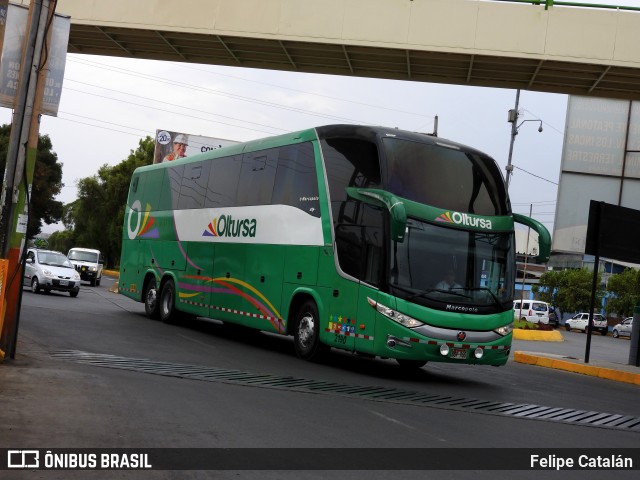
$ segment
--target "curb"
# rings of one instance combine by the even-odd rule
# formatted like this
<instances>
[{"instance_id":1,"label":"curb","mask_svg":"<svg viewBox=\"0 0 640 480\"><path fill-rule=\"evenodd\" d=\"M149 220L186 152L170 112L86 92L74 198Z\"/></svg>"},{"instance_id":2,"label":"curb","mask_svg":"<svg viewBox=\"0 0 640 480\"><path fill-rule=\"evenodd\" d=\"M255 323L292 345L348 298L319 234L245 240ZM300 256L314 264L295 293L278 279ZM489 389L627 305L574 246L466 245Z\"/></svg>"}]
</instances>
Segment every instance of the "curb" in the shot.
<instances>
[{"instance_id":1,"label":"curb","mask_svg":"<svg viewBox=\"0 0 640 480\"><path fill-rule=\"evenodd\" d=\"M520 363L562 370L574 373L578 373L605 379L628 383L640 386L640 374L615 370L603 367L592 366L587 364L581 364L554 358L542 357L521 352L514 352L514 361Z\"/></svg>"},{"instance_id":2,"label":"curb","mask_svg":"<svg viewBox=\"0 0 640 480\"><path fill-rule=\"evenodd\" d=\"M547 341L552 342L563 342L564 338L560 332L556 330L551 331L531 330L517 329L513 329L513 338L519 340Z\"/></svg>"}]
</instances>

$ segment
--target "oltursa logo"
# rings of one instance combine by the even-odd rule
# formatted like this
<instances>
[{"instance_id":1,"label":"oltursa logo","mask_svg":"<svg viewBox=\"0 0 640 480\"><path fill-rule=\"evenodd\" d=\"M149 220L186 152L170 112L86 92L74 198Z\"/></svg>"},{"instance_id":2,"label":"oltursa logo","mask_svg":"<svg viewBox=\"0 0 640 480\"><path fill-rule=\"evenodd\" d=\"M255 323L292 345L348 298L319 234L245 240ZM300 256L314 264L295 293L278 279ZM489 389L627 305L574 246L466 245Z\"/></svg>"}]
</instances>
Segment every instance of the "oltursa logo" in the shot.
<instances>
[{"instance_id":1,"label":"oltursa logo","mask_svg":"<svg viewBox=\"0 0 640 480\"><path fill-rule=\"evenodd\" d=\"M235 219L230 215L222 215L213 219L207 226L203 232L202 236L217 237L255 237L257 226L257 219Z\"/></svg>"},{"instance_id":2,"label":"oltursa logo","mask_svg":"<svg viewBox=\"0 0 640 480\"><path fill-rule=\"evenodd\" d=\"M461 225L486 229L492 229L492 224L491 220L486 219L469 215L465 213L446 211L434 220L447 223L452 223L457 225Z\"/></svg>"}]
</instances>

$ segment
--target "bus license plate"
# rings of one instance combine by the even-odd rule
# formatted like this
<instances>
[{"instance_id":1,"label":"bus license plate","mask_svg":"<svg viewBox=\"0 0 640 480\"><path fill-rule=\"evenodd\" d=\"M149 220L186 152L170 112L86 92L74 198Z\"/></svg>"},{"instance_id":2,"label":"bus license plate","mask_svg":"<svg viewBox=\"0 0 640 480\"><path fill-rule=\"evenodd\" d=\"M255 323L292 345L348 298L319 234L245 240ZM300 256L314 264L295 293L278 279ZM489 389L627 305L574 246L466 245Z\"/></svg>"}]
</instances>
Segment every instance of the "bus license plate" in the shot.
<instances>
[{"instance_id":1,"label":"bus license plate","mask_svg":"<svg viewBox=\"0 0 640 480\"><path fill-rule=\"evenodd\" d=\"M467 355L468 351L467 349L460 349L454 348L453 350L452 348L451 358L456 359L464 360L467 359Z\"/></svg>"},{"instance_id":2,"label":"bus license plate","mask_svg":"<svg viewBox=\"0 0 640 480\"><path fill-rule=\"evenodd\" d=\"M64 280L60 280L59 283L60 286L66 286L68 285L68 281Z\"/></svg>"}]
</instances>

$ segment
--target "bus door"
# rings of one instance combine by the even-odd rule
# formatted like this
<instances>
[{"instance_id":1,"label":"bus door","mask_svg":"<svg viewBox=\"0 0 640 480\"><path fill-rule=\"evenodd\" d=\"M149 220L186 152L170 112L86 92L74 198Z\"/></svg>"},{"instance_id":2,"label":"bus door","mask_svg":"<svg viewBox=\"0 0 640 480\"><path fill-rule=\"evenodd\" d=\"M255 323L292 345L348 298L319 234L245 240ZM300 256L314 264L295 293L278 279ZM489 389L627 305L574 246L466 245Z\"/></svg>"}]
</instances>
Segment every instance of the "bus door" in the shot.
<instances>
[{"instance_id":1,"label":"bus door","mask_svg":"<svg viewBox=\"0 0 640 480\"><path fill-rule=\"evenodd\" d=\"M373 344L375 327L375 310L370 306L368 298L377 301L379 288L384 270L384 257L383 253L384 237L384 231L382 225L382 209L358 202L359 212L357 225L344 223L336 226L336 248L338 255L338 262L343 273L347 274L357 280L354 284L354 290L350 295L350 315L349 337L353 343L353 349L363 353L373 352L374 348Z\"/></svg>"},{"instance_id":2,"label":"bus door","mask_svg":"<svg viewBox=\"0 0 640 480\"><path fill-rule=\"evenodd\" d=\"M354 335L356 331L357 315L357 302L359 286L357 282L343 281L338 281L328 293L327 309L328 313L328 323L326 328L327 334L327 343L333 347L350 351L354 350ZM321 329L325 325L324 321L321 321Z\"/></svg>"}]
</instances>

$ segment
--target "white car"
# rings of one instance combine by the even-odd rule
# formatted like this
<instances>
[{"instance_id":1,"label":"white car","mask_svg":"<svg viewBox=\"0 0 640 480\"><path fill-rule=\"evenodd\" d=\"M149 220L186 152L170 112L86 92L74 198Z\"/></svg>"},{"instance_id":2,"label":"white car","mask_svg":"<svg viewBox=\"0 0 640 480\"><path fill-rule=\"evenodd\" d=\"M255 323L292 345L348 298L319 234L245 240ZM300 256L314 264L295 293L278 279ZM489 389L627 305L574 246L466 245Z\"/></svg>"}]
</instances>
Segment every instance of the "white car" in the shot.
<instances>
[{"instance_id":1,"label":"white car","mask_svg":"<svg viewBox=\"0 0 640 480\"><path fill-rule=\"evenodd\" d=\"M631 336L632 330L633 321L633 317L627 317L620 323L614 326L612 332L613 337L617 338L620 336Z\"/></svg>"},{"instance_id":2,"label":"white car","mask_svg":"<svg viewBox=\"0 0 640 480\"><path fill-rule=\"evenodd\" d=\"M27 256L25 266L23 284L31 286L33 293L38 293L42 290L48 292L52 290L68 292L71 297L75 297L79 294L81 280L79 275L73 265L65 255L55 251L29 248L27 252Z\"/></svg>"},{"instance_id":3,"label":"white car","mask_svg":"<svg viewBox=\"0 0 640 480\"><path fill-rule=\"evenodd\" d=\"M101 254L99 250L75 247L70 249L67 256L79 273L83 281L89 281L92 287L100 284L102 276L104 262Z\"/></svg>"},{"instance_id":4,"label":"white car","mask_svg":"<svg viewBox=\"0 0 640 480\"><path fill-rule=\"evenodd\" d=\"M550 324L550 314L551 310L549 304L541 301L527 300L522 301L520 300L515 300L513 309L514 319L519 319L533 323L537 323Z\"/></svg>"},{"instance_id":5,"label":"white car","mask_svg":"<svg viewBox=\"0 0 640 480\"><path fill-rule=\"evenodd\" d=\"M578 313L571 318L565 321L565 329L568 331L575 329L586 332L589 320L589 313ZM603 335L607 335L608 329L608 323L605 317L600 314L594 314L593 325L593 331L599 331Z\"/></svg>"}]
</instances>

